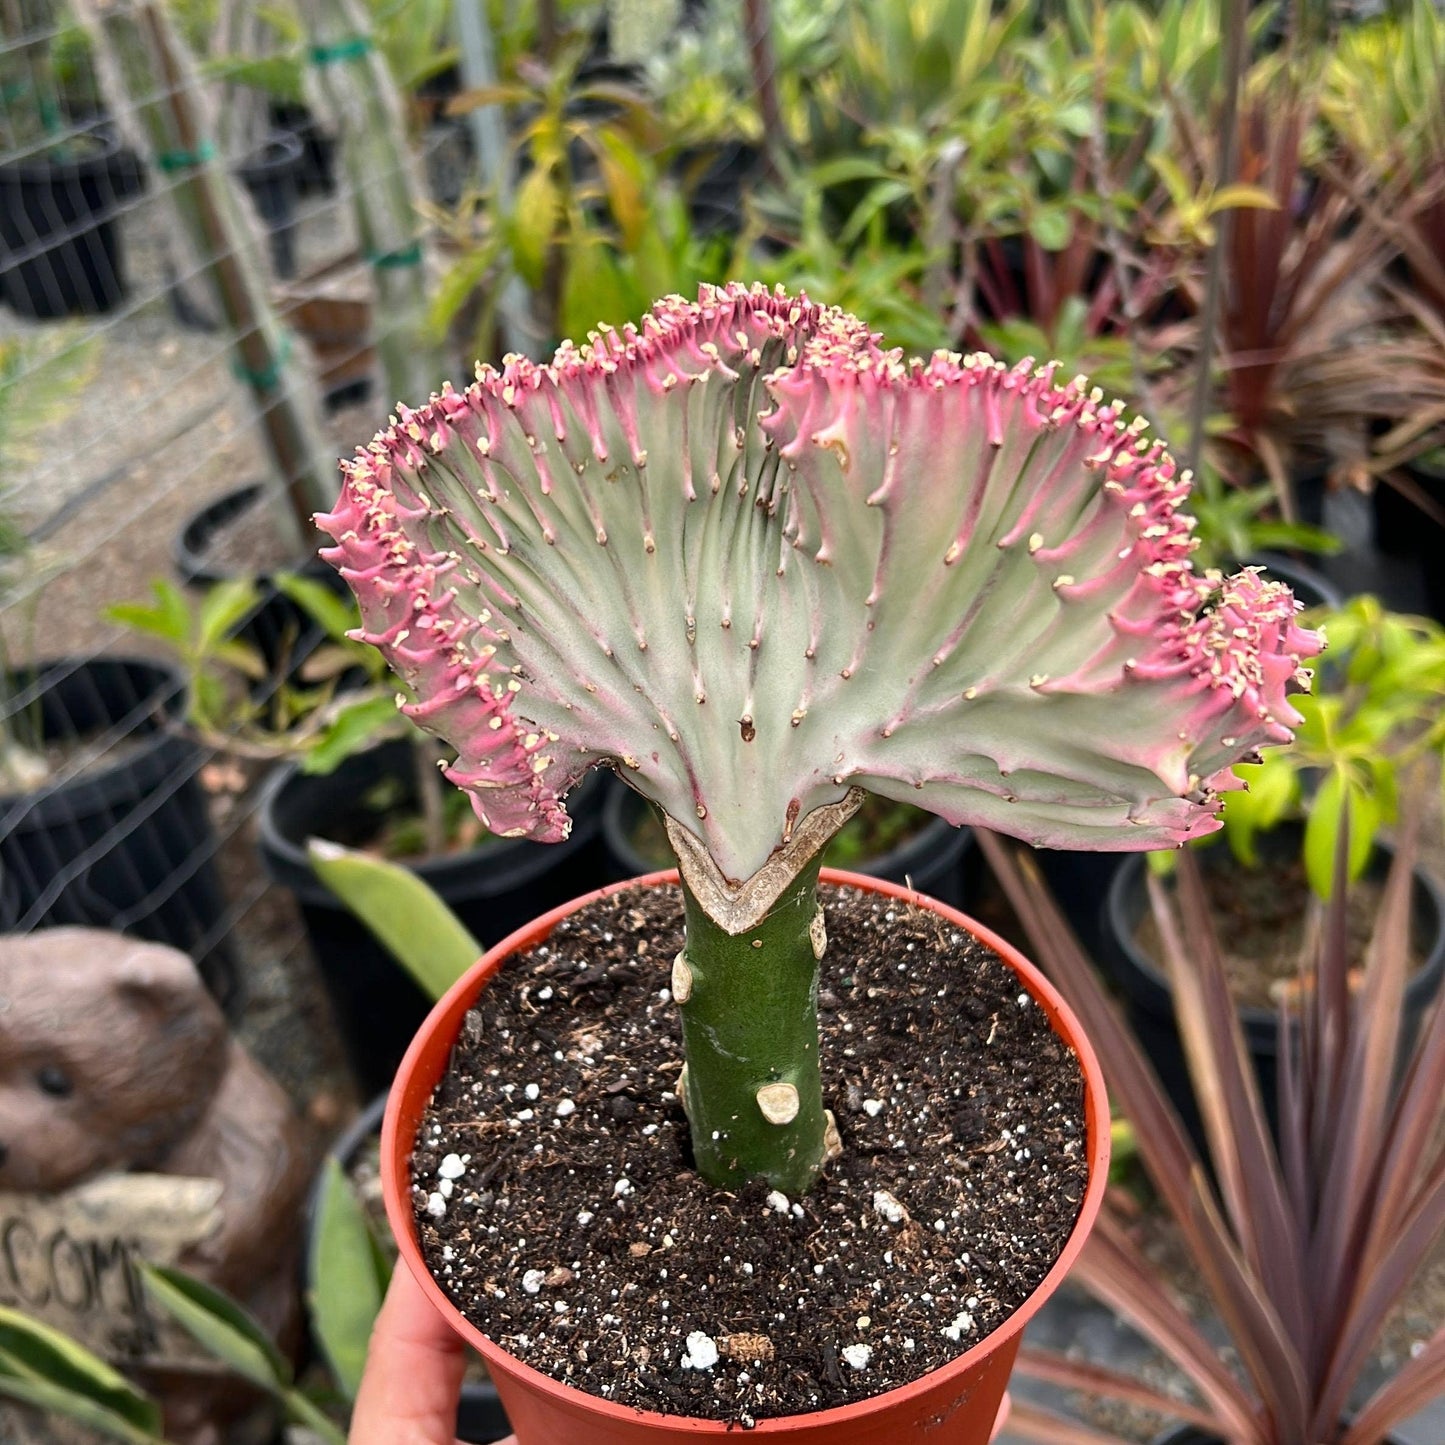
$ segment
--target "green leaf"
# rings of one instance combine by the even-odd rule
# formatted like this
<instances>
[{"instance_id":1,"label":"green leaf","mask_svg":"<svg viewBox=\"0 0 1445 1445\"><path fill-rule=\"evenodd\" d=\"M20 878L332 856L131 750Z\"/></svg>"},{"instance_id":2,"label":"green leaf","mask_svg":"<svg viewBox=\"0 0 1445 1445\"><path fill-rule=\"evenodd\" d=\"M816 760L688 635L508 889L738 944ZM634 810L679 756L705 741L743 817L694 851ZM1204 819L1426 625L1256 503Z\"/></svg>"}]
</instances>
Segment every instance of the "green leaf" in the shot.
<instances>
[{"instance_id":1,"label":"green leaf","mask_svg":"<svg viewBox=\"0 0 1445 1445\"><path fill-rule=\"evenodd\" d=\"M61 1395L89 1402L87 1406L114 1416L136 1432L132 1438L154 1439L161 1428L160 1409L106 1362L64 1334L15 1310L0 1306L0 1391L4 1390L7 1378L42 1386Z\"/></svg>"},{"instance_id":2,"label":"green leaf","mask_svg":"<svg viewBox=\"0 0 1445 1445\"><path fill-rule=\"evenodd\" d=\"M152 580L151 587L155 601L153 605L135 602L115 604L105 610L106 618L149 634L167 642L179 651L184 651L191 636L191 610L186 598L177 586L165 579Z\"/></svg>"},{"instance_id":3,"label":"green leaf","mask_svg":"<svg viewBox=\"0 0 1445 1445\"><path fill-rule=\"evenodd\" d=\"M512 247L516 268L526 283L535 290L542 285L548 253L554 241L562 211L561 199L554 179L547 169L537 166L526 175L517 190L511 220Z\"/></svg>"},{"instance_id":4,"label":"green leaf","mask_svg":"<svg viewBox=\"0 0 1445 1445\"><path fill-rule=\"evenodd\" d=\"M272 1394L283 1394L291 1382L290 1367L260 1324L239 1304L211 1286L179 1270L142 1263L141 1268L145 1289L157 1305L165 1310L209 1352L243 1378Z\"/></svg>"},{"instance_id":5,"label":"green leaf","mask_svg":"<svg viewBox=\"0 0 1445 1445\"><path fill-rule=\"evenodd\" d=\"M209 657L218 645L231 637L257 607L261 591L254 579L237 577L225 580L208 589L202 599L197 616L195 642L197 657Z\"/></svg>"},{"instance_id":6,"label":"green leaf","mask_svg":"<svg viewBox=\"0 0 1445 1445\"><path fill-rule=\"evenodd\" d=\"M443 901L420 877L399 865L319 839L311 839L307 855L321 880L359 918L407 971L429 997L438 1000L485 951Z\"/></svg>"},{"instance_id":7,"label":"green leaf","mask_svg":"<svg viewBox=\"0 0 1445 1445\"><path fill-rule=\"evenodd\" d=\"M1329 901L1332 892L1336 838L1346 816L1350 822L1348 876L1353 881L1361 876L1372 852L1375 834L1380 822L1379 809L1375 799L1358 780L1342 768L1336 767L1327 774L1313 799L1305 827L1304 854L1307 874L1312 891L1324 901Z\"/></svg>"},{"instance_id":8,"label":"green leaf","mask_svg":"<svg viewBox=\"0 0 1445 1445\"><path fill-rule=\"evenodd\" d=\"M645 163L634 148L620 134L604 129L596 134L593 148L601 173L610 211L617 225L623 249L628 252L635 251L641 243L649 219L648 180Z\"/></svg>"},{"instance_id":9,"label":"green leaf","mask_svg":"<svg viewBox=\"0 0 1445 1445\"><path fill-rule=\"evenodd\" d=\"M323 1168L309 1264L308 1301L313 1330L335 1376L348 1399L355 1396L365 1362L367 1345L389 1281L389 1270L380 1257L364 1210L338 1160L328 1155Z\"/></svg>"},{"instance_id":10,"label":"green leaf","mask_svg":"<svg viewBox=\"0 0 1445 1445\"><path fill-rule=\"evenodd\" d=\"M359 611L349 595L342 597L327 585L314 579L291 573L278 573L273 580L277 589L293 602L335 642L346 642L348 632L360 626Z\"/></svg>"},{"instance_id":11,"label":"green leaf","mask_svg":"<svg viewBox=\"0 0 1445 1445\"><path fill-rule=\"evenodd\" d=\"M1031 236L1046 250L1055 252L1063 250L1069 243L1072 233L1072 223L1068 210L1053 206L1039 209L1029 220L1028 229Z\"/></svg>"},{"instance_id":12,"label":"green leaf","mask_svg":"<svg viewBox=\"0 0 1445 1445\"><path fill-rule=\"evenodd\" d=\"M4 1355L0 1352L0 1398L10 1398L46 1413L70 1419L104 1435L134 1445L152 1445L163 1440L158 1422L154 1430L138 1426L124 1415L82 1395L77 1394L49 1381L9 1373Z\"/></svg>"},{"instance_id":13,"label":"green leaf","mask_svg":"<svg viewBox=\"0 0 1445 1445\"><path fill-rule=\"evenodd\" d=\"M307 774L322 775L332 772L349 758L400 727L402 721L393 694L383 693L341 708L322 731L302 760L301 769Z\"/></svg>"}]
</instances>

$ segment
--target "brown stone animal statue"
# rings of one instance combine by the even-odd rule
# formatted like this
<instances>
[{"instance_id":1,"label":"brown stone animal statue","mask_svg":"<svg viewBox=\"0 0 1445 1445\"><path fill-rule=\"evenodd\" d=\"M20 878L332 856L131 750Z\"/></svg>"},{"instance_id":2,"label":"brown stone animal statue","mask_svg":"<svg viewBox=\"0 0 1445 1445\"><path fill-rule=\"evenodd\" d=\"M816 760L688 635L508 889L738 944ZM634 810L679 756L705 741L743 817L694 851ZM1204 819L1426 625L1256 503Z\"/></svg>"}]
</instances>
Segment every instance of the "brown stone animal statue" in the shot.
<instances>
[{"instance_id":1,"label":"brown stone animal statue","mask_svg":"<svg viewBox=\"0 0 1445 1445\"><path fill-rule=\"evenodd\" d=\"M308 1175L303 1129L284 1093L233 1038L189 958L175 950L97 930L61 928L0 939L0 1195L57 1195L114 1173L147 1173L219 1182L219 1219L204 1237L187 1244L176 1263L239 1299L283 1344L296 1331L298 1220ZM165 1406L167 1440L201 1445L227 1438L222 1426L254 1404L222 1378L188 1376L185 1371L142 1369L137 1375ZM107 1279L83 1280L85 1249L67 1240L59 1250L35 1225L17 1228L9 1251L12 1280L0 1269L0 1296L37 1307L65 1289L82 1299L103 1294ZM75 1283L45 1276L71 1258Z\"/></svg>"}]
</instances>

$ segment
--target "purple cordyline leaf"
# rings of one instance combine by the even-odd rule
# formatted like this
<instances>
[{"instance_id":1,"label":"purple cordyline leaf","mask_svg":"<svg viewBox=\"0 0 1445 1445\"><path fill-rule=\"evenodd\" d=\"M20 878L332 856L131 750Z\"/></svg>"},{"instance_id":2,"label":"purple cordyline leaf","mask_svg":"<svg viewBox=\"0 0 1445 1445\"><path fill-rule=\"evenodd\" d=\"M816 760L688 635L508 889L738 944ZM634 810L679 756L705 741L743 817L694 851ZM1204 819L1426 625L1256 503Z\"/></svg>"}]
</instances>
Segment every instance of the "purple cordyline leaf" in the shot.
<instances>
[{"instance_id":1,"label":"purple cordyline leaf","mask_svg":"<svg viewBox=\"0 0 1445 1445\"><path fill-rule=\"evenodd\" d=\"M730 287L663 301L643 322L537 366L519 358L399 419L348 464L337 510L317 520L338 544L327 552L358 592L365 628L415 694L406 712L459 749L451 773L495 832L556 841L567 832L562 797L588 767L604 760L701 842L728 881L750 878L806 815L857 786L1052 846L1131 849L1172 845L1216 828L1217 792L1237 785L1230 767L1265 744L1286 741L1298 719L1287 698L1319 640L1297 626L1292 595L1249 571L1229 580L1192 573L1185 481L1165 452L1079 381L1056 385L1052 368L1007 370L984 356L905 362L846 314L759 288Z\"/></svg>"},{"instance_id":2,"label":"purple cordyline leaf","mask_svg":"<svg viewBox=\"0 0 1445 1445\"><path fill-rule=\"evenodd\" d=\"M1201 1173L1195 1173L1193 1219L1199 1246L1192 1252L1248 1374L1264 1404L1271 1426L1269 1437L1273 1445L1312 1445L1307 1436L1311 1399L1298 1342L1290 1336L1258 1278L1249 1271L1225 1229L1212 1194Z\"/></svg>"},{"instance_id":3,"label":"purple cordyline leaf","mask_svg":"<svg viewBox=\"0 0 1445 1445\"><path fill-rule=\"evenodd\" d=\"M1158 877L1148 877L1148 890L1175 996L1174 1015L1183 1041L1194 1095L1199 1105L1226 1208L1241 1250L1293 1339L1303 1342L1312 1328L1301 1274L1305 1238L1299 1222L1291 1215L1237 1009L1230 994L1220 946L1195 857L1186 849L1178 859L1179 918Z\"/></svg>"},{"instance_id":4,"label":"purple cordyline leaf","mask_svg":"<svg viewBox=\"0 0 1445 1445\"><path fill-rule=\"evenodd\" d=\"M1029 938L1034 957L1079 1016L1103 1066L1110 1096L1134 1126L1141 1160L1175 1218L1187 1215L1191 1173L1199 1166L1198 1156L1176 1113L1115 1000L1111 999L1039 874L1036 863L1025 850L1012 848L986 829L975 833L991 870L1004 889Z\"/></svg>"},{"instance_id":5,"label":"purple cordyline leaf","mask_svg":"<svg viewBox=\"0 0 1445 1445\"><path fill-rule=\"evenodd\" d=\"M1257 1406L1219 1358L1217 1350L1170 1297L1155 1273L1143 1266L1118 1220L1106 1208L1100 1215L1072 1276L1158 1347L1185 1374L1216 1413L1218 1429L1228 1437L1257 1438L1254 1422Z\"/></svg>"},{"instance_id":6,"label":"purple cordyline leaf","mask_svg":"<svg viewBox=\"0 0 1445 1445\"><path fill-rule=\"evenodd\" d=\"M1445 1157L1441 1157L1416 1195L1416 1200L1360 1284L1339 1345L1326 1369L1315 1420L1330 1422L1338 1419L1346 1404L1348 1392L1368 1360L1384 1322L1418 1274L1426 1255L1445 1229Z\"/></svg>"},{"instance_id":7,"label":"purple cordyline leaf","mask_svg":"<svg viewBox=\"0 0 1445 1445\"><path fill-rule=\"evenodd\" d=\"M1370 1398L1350 1423L1341 1445L1378 1445L1392 1428L1445 1393L1445 1327L1441 1327L1425 1344L1423 1348Z\"/></svg>"},{"instance_id":8,"label":"purple cordyline leaf","mask_svg":"<svg viewBox=\"0 0 1445 1445\"><path fill-rule=\"evenodd\" d=\"M1381 1177L1380 1166L1390 1124L1393 1085L1399 1054L1399 1035L1409 964L1410 918L1420 810L1420 791L1411 792L1369 948L1364 979L1347 1006L1350 1016L1349 1032L1340 1056L1336 1111L1333 1118L1334 1148L1323 1169L1311 1273L1317 1278L1323 1315L1335 1327L1325 1346L1332 1349L1360 1284L1359 1271L1367 1251L1371 1224L1382 1186L1388 1191L1389 1182Z\"/></svg>"},{"instance_id":9,"label":"purple cordyline leaf","mask_svg":"<svg viewBox=\"0 0 1445 1445\"><path fill-rule=\"evenodd\" d=\"M1131 1377L1109 1368L1025 1345L1018 1355L1015 1368L1016 1373L1070 1389L1103 1396L1213 1432L1219 1423L1214 1412L1164 1394Z\"/></svg>"},{"instance_id":10,"label":"purple cordyline leaf","mask_svg":"<svg viewBox=\"0 0 1445 1445\"><path fill-rule=\"evenodd\" d=\"M1037 1405L1016 1399L1012 1404L1006 1429L1010 1435L1037 1442L1041 1445L1125 1445L1122 1437L1096 1430Z\"/></svg>"}]
</instances>

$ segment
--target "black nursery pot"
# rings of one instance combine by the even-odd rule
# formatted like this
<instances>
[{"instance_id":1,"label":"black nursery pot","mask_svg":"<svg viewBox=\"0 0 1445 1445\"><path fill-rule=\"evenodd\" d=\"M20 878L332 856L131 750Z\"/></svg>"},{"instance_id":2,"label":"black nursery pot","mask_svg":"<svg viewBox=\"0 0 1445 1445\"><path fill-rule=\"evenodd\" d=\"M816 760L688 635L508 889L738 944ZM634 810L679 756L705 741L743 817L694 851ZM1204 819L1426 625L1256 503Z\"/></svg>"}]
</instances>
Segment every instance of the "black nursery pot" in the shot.
<instances>
[{"instance_id":1,"label":"black nursery pot","mask_svg":"<svg viewBox=\"0 0 1445 1445\"><path fill-rule=\"evenodd\" d=\"M852 871L916 888L920 892L959 909L965 905L965 861L973 846L973 835L969 828L956 828L939 818L932 818L924 828L881 857L849 863ZM640 853L631 838L649 806L642 797L624 784L613 782L602 805L602 837L611 882L633 878L673 864Z\"/></svg>"},{"instance_id":2,"label":"black nursery pot","mask_svg":"<svg viewBox=\"0 0 1445 1445\"><path fill-rule=\"evenodd\" d=\"M1436 619L1445 622L1445 526L1417 505L1415 500L1382 481L1372 494L1376 544L1382 555L1417 566L1422 578L1424 608ZM1417 458L1404 469L1408 479L1438 509L1445 510L1445 451Z\"/></svg>"},{"instance_id":3,"label":"black nursery pot","mask_svg":"<svg viewBox=\"0 0 1445 1445\"><path fill-rule=\"evenodd\" d=\"M291 278L296 272L295 241L300 176L304 165L304 149L301 139L290 130L275 130L259 149L235 165L234 173L246 187L267 230L273 268L278 277Z\"/></svg>"},{"instance_id":4,"label":"black nursery pot","mask_svg":"<svg viewBox=\"0 0 1445 1445\"><path fill-rule=\"evenodd\" d=\"M239 626L234 635L256 648L274 677L284 665L293 673L324 639L324 632L300 608L276 588L268 574L258 576L259 601ZM263 506L264 485L255 482L225 494L204 506L187 521L173 544L173 562L184 584L204 590L239 576L237 572L218 567L206 559L209 548L217 534L234 524L248 512ZM327 586L340 597L349 597L349 591L335 569L313 556L288 569Z\"/></svg>"},{"instance_id":5,"label":"black nursery pot","mask_svg":"<svg viewBox=\"0 0 1445 1445\"><path fill-rule=\"evenodd\" d=\"M260 848L267 873L296 896L318 968L330 997L353 1070L367 1093L384 1091L432 1002L366 929L318 879L306 855L306 841L313 837L339 841L363 837L375 830L381 816L366 801L378 784L394 785L399 807L415 804L415 761L410 743L396 741L351 757L332 773L313 777L292 766L280 770L267 786L260 811ZM542 913L605 882L597 840L600 826L600 781L591 777L574 790L566 805L574 821L569 839L556 845L490 837L474 850L418 863L413 869L449 906L485 948Z\"/></svg>"},{"instance_id":6,"label":"black nursery pot","mask_svg":"<svg viewBox=\"0 0 1445 1445\"><path fill-rule=\"evenodd\" d=\"M121 144L113 130L98 127L79 136L84 152L70 156L41 153L0 164L0 297L19 315L34 319L57 319L72 315L106 313L126 295L120 231L115 218L124 197Z\"/></svg>"},{"instance_id":7,"label":"black nursery pot","mask_svg":"<svg viewBox=\"0 0 1445 1445\"><path fill-rule=\"evenodd\" d=\"M1148 912L1145 854L1130 854L1119 863L1102 906L1101 930L1104 957L1125 997L1137 1036L1150 1056L1169 1095L1197 1139L1204 1137L1182 1044L1174 1019L1174 995L1164 965L1140 949L1135 932ZM1438 993L1445 970L1445 894L1427 871L1414 869L1411 911L1412 940L1423 961L1406 986L1403 1009L1401 1052L1411 1047L1423 1014ZM1262 1101L1273 1129L1278 1120L1277 1066L1280 1040L1276 1011L1248 1005L1239 1009L1245 1039L1260 1085ZM1302 834L1297 825L1280 827L1258 841L1265 867L1272 857L1298 856ZM1365 876L1383 881L1394 857L1394 847L1379 839ZM1226 845L1220 844L1200 856L1201 867L1226 869L1237 867Z\"/></svg>"},{"instance_id":8,"label":"black nursery pot","mask_svg":"<svg viewBox=\"0 0 1445 1445\"><path fill-rule=\"evenodd\" d=\"M66 924L109 928L176 947L192 955L210 990L227 1009L236 1002L236 970L227 939L225 901L214 866L216 843L197 775L207 755L174 727L184 708L185 684L178 672L146 660L106 657L83 662L59 660L42 664L35 673L9 675L8 717L38 708L40 732L47 743L85 737L101 756L95 765L34 792L0 797L0 861L15 910L13 925L19 931Z\"/></svg>"},{"instance_id":9,"label":"black nursery pot","mask_svg":"<svg viewBox=\"0 0 1445 1445\"><path fill-rule=\"evenodd\" d=\"M294 178L299 196L332 195L336 189L335 159L336 155L336 141L321 125L306 105L277 103L271 106L271 118L277 129L295 134L301 145L301 159Z\"/></svg>"},{"instance_id":10,"label":"black nursery pot","mask_svg":"<svg viewBox=\"0 0 1445 1445\"><path fill-rule=\"evenodd\" d=\"M463 1383L457 1409L456 1438L468 1445L490 1445L509 1436L511 1427L492 1381L468 1381ZM375 1098L336 1140L328 1152L346 1172L351 1167L369 1140L379 1139L387 1097L384 1093ZM320 1216L322 1177L319 1173L309 1198L305 1225L306 1235L304 1256L307 1275L307 1292L311 1292L316 1276L314 1257L318 1238L317 1229Z\"/></svg>"}]
</instances>

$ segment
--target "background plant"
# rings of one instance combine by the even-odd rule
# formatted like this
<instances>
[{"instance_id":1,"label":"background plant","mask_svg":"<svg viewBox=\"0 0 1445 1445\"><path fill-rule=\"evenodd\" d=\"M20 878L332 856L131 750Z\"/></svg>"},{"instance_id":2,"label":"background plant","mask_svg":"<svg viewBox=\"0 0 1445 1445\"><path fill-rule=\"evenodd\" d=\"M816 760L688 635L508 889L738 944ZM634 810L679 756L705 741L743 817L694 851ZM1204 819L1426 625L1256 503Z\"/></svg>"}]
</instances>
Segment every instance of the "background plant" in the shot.
<instances>
[{"instance_id":1,"label":"background plant","mask_svg":"<svg viewBox=\"0 0 1445 1445\"><path fill-rule=\"evenodd\" d=\"M1111 1095L1133 1127L1137 1156L1176 1228L1240 1365L1238 1376L1137 1253L1124 1218L1106 1204L1075 1274L1083 1284L1150 1340L1183 1372L1203 1406L1168 1397L1108 1367L1024 1349L1018 1367L1060 1385L1124 1400L1247 1445L1371 1445L1445 1389L1445 1329L1438 1330L1349 1416L1345 1414L1386 1320L1421 1269L1445 1222L1445 1180L1439 1130L1445 1074L1445 1008L1432 1009L1401 1070L1403 996L1407 980L1416 811L1404 829L1379 908L1361 987L1350 988L1346 916L1348 824L1336 834L1333 900L1324 926L1302 964L1297 1004L1280 1002L1280 1118L1277 1142L1270 1135L1197 864L1184 850L1174 900L1155 877L1149 888L1208 1147L1207 1170L1131 1032L1044 886L1033 860L986 833L979 840L1028 933L1035 955L1081 1017L1104 1066ZM1010 1425L1041 1441L1110 1439L1026 1406Z\"/></svg>"},{"instance_id":2,"label":"background plant","mask_svg":"<svg viewBox=\"0 0 1445 1445\"><path fill-rule=\"evenodd\" d=\"M1249 790L1232 796L1224 816L1224 834L1242 864L1259 867L1258 836L1287 818L1305 817L1303 857L1310 886L1319 898L1331 898L1336 840L1347 831L1350 840L1347 875L1352 883L1363 874L1380 831L1398 821L1402 790L1422 757L1445 754L1445 628L1428 619L1391 614L1369 596L1352 599L1344 608L1318 618L1330 642L1328 660L1311 695L1298 700L1302 720L1292 749L1272 751L1262 763L1241 765L1237 770Z\"/></svg>"}]
</instances>

